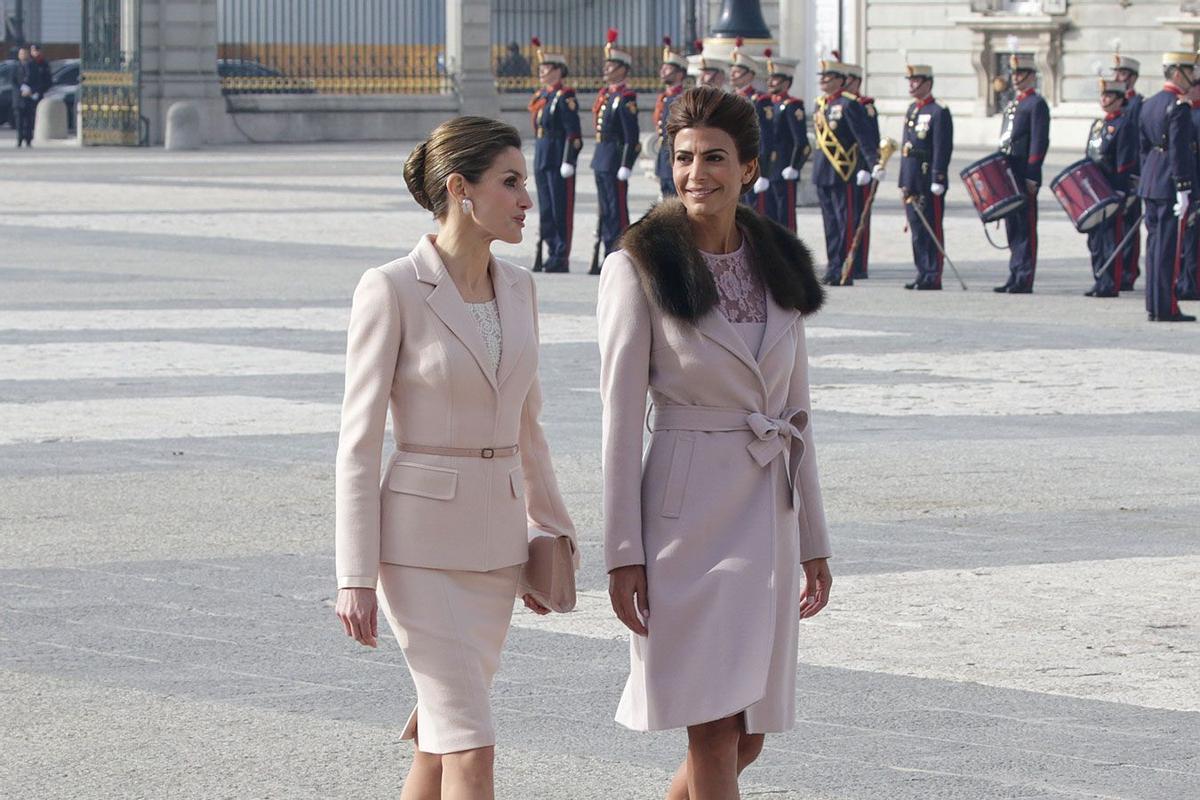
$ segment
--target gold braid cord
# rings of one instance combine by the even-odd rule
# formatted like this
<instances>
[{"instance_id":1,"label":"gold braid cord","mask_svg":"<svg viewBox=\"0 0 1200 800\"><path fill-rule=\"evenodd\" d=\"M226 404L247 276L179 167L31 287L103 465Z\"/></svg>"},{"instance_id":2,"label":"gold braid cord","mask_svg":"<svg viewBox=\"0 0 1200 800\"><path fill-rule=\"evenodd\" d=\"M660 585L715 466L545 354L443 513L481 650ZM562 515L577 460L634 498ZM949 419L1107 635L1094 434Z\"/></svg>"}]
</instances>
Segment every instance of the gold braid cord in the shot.
<instances>
[{"instance_id":1,"label":"gold braid cord","mask_svg":"<svg viewBox=\"0 0 1200 800\"><path fill-rule=\"evenodd\" d=\"M819 97L817 103L817 110L814 116L814 128L816 143L842 181L849 182L854 167L857 162L858 146L856 142L848 151L837 138L830 126L827 118L826 109L828 102L826 97Z\"/></svg>"}]
</instances>

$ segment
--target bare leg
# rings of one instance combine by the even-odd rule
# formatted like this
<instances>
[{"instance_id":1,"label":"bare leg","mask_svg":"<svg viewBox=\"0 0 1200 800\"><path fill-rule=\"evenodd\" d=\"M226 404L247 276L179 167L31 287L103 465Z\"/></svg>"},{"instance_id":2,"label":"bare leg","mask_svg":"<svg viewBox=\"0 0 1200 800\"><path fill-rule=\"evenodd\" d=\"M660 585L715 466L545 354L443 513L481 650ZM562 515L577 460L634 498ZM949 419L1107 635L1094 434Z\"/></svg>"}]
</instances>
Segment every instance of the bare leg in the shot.
<instances>
[{"instance_id":1,"label":"bare leg","mask_svg":"<svg viewBox=\"0 0 1200 800\"><path fill-rule=\"evenodd\" d=\"M741 714L720 720L688 727L687 779L688 797L692 800L736 800L740 797L737 778L738 746L741 735Z\"/></svg>"},{"instance_id":2,"label":"bare leg","mask_svg":"<svg viewBox=\"0 0 1200 800\"><path fill-rule=\"evenodd\" d=\"M441 800L442 769L442 759L440 755L421 752L416 746L418 734L415 734L413 760L401 792L400 800Z\"/></svg>"},{"instance_id":3,"label":"bare leg","mask_svg":"<svg viewBox=\"0 0 1200 800\"><path fill-rule=\"evenodd\" d=\"M489 746L442 755L442 800L494 800L494 778L493 774L494 754L494 746Z\"/></svg>"},{"instance_id":4,"label":"bare leg","mask_svg":"<svg viewBox=\"0 0 1200 800\"><path fill-rule=\"evenodd\" d=\"M739 776L745 768L755 761L762 751L766 736L762 734L750 734L742 733L738 741L737 764L737 772ZM673 777L666 796L666 800L690 800L688 789L688 782L687 759L685 758L680 764Z\"/></svg>"}]
</instances>

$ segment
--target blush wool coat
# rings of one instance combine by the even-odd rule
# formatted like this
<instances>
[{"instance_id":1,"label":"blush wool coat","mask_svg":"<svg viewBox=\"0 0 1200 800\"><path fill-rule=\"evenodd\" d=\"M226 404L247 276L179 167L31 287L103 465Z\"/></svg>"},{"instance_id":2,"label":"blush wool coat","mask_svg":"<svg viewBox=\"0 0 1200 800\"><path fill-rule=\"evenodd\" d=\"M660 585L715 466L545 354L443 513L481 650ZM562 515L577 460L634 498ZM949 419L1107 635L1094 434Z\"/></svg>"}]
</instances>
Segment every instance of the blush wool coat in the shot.
<instances>
[{"instance_id":1,"label":"blush wool coat","mask_svg":"<svg viewBox=\"0 0 1200 800\"><path fill-rule=\"evenodd\" d=\"M809 416L810 398L803 316L818 310L823 298L808 250L791 233L742 206L736 220L751 245L753 268L768 290L765 336L756 355L718 309L716 284L693 241L683 205L677 199L660 204L625 233L622 249L605 258L600 281L598 309L603 415L604 532L607 569L643 563L648 577L649 636L631 636L631 672L618 708L617 722L636 730L667 730L744 713L748 733L782 732L793 727L802 561L830 556ZM643 453L643 426L652 431Z\"/></svg>"}]
</instances>

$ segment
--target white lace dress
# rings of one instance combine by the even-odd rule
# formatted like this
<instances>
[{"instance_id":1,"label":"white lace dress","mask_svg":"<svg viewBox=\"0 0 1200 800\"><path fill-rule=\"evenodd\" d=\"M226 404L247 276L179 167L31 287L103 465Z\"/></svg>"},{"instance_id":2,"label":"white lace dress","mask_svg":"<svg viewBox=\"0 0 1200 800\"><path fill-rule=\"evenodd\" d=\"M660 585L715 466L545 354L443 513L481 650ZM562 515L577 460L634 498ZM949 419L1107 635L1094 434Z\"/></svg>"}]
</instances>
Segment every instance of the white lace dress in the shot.
<instances>
[{"instance_id":1,"label":"white lace dress","mask_svg":"<svg viewBox=\"0 0 1200 800\"><path fill-rule=\"evenodd\" d=\"M468 307L478 326L485 345L489 363L494 372L498 372L502 351L502 333L501 322L497 303L495 299L484 303L467 303Z\"/></svg>"},{"instance_id":2,"label":"white lace dress","mask_svg":"<svg viewBox=\"0 0 1200 800\"><path fill-rule=\"evenodd\" d=\"M747 238L743 234L741 246L735 251L727 254L700 253L715 279L719 297L718 308L747 344L751 354L757 357L765 332L767 317L765 288L754 273L749 261L750 253Z\"/></svg>"}]
</instances>

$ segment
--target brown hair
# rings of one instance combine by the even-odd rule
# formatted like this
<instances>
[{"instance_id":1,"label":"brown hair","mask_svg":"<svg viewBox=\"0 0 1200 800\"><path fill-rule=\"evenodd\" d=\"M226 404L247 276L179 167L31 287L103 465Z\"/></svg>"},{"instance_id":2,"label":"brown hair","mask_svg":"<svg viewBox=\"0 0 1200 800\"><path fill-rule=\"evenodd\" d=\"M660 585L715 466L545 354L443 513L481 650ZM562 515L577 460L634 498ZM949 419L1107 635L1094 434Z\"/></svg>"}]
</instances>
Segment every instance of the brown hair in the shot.
<instances>
[{"instance_id":1,"label":"brown hair","mask_svg":"<svg viewBox=\"0 0 1200 800\"><path fill-rule=\"evenodd\" d=\"M708 127L724 131L733 139L739 161L743 164L759 158L760 134L755 107L745 98L713 87L702 86L686 90L672 106L666 127L668 144L673 153L675 137L682 129ZM743 192L748 190L761 174L762 163L742 188Z\"/></svg>"},{"instance_id":2,"label":"brown hair","mask_svg":"<svg viewBox=\"0 0 1200 800\"><path fill-rule=\"evenodd\" d=\"M481 116L459 116L444 122L431 132L427 139L418 144L406 159L403 174L408 189L418 204L432 212L436 219L444 219L449 205L449 198L446 183L450 174L459 174L470 183L477 183L499 154L509 147L521 148L520 134L511 125Z\"/></svg>"}]
</instances>

